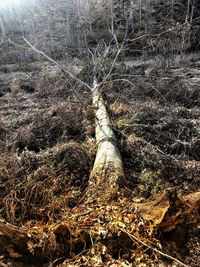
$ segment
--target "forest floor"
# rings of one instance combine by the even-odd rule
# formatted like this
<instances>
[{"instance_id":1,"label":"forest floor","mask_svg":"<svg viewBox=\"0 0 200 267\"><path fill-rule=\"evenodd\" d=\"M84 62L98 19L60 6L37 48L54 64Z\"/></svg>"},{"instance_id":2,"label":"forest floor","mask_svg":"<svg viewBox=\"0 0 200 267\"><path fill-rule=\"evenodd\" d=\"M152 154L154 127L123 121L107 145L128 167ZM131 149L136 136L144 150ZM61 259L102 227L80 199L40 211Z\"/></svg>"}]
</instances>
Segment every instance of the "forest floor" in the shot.
<instances>
[{"instance_id":1,"label":"forest floor","mask_svg":"<svg viewBox=\"0 0 200 267\"><path fill-rule=\"evenodd\" d=\"M200 187L200 92L199 88L200 74L200 55L192 55L182 59L178 58L172 63L153 58L147 61L143 59L138 60L130 59L125 62L113 80L108 83L104 93L113 128L116 134L125 169L126 179L125 184L111 203L98 203L93 199L83 199L96 153L95 134L95 118L90 93L65 77L59 69L46 62L38 62L26 64L12 64L0 66L0 216L8 222L26 229L34 228L39 233L41 227L56 225L60 223L68 225L73 245L70 251L65 251L66 259L57 252L48 255L49 263L40 266L179 266L177 262L157 252L159 249L179 260L190 267L198 267L200 260L200 239L199 210L195 214L195 223L177 229L169 229L164 233L156 226L162 224L167 211L162 210L171 203L166 204L166 192L177 192L182 197L199 191ZM163 216L151 231L138 210L146 202L151 203L150 208L154 207L153 199L161 199L160 206ZM0 247L0 266L31 266L32 262L28 259L22 265L20 253L13 255L14 251L10 248ZM57 227L54 231L56 238L68 230ZM175 203L180 198L173 193ZM17 263L10 258L16 258ZM39 266L37 262L34 266Z\"/></svg>"}]
</instances>

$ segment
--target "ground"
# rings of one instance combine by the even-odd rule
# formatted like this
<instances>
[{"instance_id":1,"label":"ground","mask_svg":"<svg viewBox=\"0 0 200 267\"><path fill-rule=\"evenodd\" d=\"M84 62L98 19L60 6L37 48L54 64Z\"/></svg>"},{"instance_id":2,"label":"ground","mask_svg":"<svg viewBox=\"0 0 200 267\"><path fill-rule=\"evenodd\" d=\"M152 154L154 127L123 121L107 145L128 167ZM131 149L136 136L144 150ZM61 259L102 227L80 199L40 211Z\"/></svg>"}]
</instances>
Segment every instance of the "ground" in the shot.
<instances>
[{"instance_id":1,"label":"ground","mask_svg":"<svg viewBox=\"0 0 200 267\"><path fill-rule=\"evenodd\" d=\"M199 69L200 59L199 54L182 56L176 56L173 62L167 63L155 57L147 60L143 58L126 59L118 65L114 79L108 82L104 91L104 95L123 161L126 177L125 183L111 205L106 203L99 205L92 199L85 199L84 195L96 153L95 136L95 117L90 93L68 78L56 67L44 61L22 64L9 64L0 66L0 192L0 216L11 224L28 228L61 223L66 223L76 234L76 241L69 258L65 260L62 256L52 256L51 266L173 266L179 266L177 263L150 250L128 234L131 226L135 225L136 230L131 229L138 239L143 235L145 242L152 246L155 234L149 233L135 205L151 201L170 188L175 188L180 196L200 191L200 92L199 87L200 73ZM161 237L156 237L159 242L156 247L162 246L166 252L191 267L199 266L199 225L190 224L173 240L173 231L169 231ZM5 257L0 248L2 264L9 262L10 266L18 266L10 260L9 252ZM67 229L55 228L56 236L62 235ZM82 225L82 232L76 233ZM81 78L85 73L79 73ZM147 242L152 238L152 244Z\"/></svg>"}]
</instances>

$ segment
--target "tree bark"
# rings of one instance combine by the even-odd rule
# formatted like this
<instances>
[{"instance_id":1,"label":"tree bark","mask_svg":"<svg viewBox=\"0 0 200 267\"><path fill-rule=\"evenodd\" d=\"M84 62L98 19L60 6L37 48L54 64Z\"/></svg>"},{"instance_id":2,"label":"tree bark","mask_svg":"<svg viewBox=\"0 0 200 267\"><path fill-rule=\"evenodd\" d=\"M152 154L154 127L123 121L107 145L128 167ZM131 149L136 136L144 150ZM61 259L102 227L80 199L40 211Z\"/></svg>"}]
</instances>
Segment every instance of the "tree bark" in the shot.
<instances>
[{"instance_id":1,"label":"tree bark","mask_svg":"<svg viewBox=\"0 0 200 267\"><path fill-rule=\"evenodd\" d=\"M121 157L119 150L117 146L117 141L115 135L111 126L111 122L103 99L101 94L99 90L99 87L96 81L94 81L93 92L92 91L93 100L93 104L96 110L96 127L95 131L96 139L97 151L95 160L92 171L90 176L89 185L89 190L97 189L98 186L98 193L103 193L99 189L102 187L105 193L109 195L117 192L120 183L122 183L124 179L124 174L123 165Z\"/></svg>"}]
</instances>

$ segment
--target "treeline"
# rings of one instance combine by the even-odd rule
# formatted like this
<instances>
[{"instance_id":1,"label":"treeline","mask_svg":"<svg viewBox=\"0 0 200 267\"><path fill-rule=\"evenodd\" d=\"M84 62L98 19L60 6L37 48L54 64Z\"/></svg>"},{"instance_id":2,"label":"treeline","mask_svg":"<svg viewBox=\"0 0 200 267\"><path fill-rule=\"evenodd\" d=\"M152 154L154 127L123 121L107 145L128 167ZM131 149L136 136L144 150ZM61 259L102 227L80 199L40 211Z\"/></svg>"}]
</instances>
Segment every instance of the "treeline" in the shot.
<instances>
[{"instance_id":1,"label":"treeline","mask_svg":"<svg viewBox=\"0 0 200 267\"><path fill-rule=\"evenodd\" d=\"M127 40L127 54L132 56L146 54L161 54L165 55L173 53L183 53L189 50L196 51L200 49L200 32L199 28L200 4L194 0L171 0L167 1L159 0L126 0L111 0L107 1L103 0L57 0L30 0L32 1L23 0L21 6L12 7L0 11L0 56L1 62L30 61L37 60L37 55L28 49L24 48L25 45L22 36L24 36L39 49L56 59L66 59L70 56L78 56L87 52L89 48L94 48L102 39L107 43L112 42L114 32L119 42ZM132 40L138 38L141 40L132 42Z\"/></svg>"}]
</instances>

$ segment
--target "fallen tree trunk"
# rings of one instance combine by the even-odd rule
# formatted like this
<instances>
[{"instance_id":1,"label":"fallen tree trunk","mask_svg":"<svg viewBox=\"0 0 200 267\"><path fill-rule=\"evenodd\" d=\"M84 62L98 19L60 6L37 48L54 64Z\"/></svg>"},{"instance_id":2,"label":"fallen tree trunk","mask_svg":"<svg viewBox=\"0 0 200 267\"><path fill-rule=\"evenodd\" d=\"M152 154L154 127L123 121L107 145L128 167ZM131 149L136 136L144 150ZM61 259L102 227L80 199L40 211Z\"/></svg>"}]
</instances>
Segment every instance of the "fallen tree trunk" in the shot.
<instances>
[{"instance_id":1,"label":"fallen tree trunk","mask_svg":"<svg viewBox=\"0 0 200 267\"><path fill-rule=\"evenodd\" d=\"M115 135L111 126L111 122L103 99L99 90L98 84L95 80L92 94L93 100L93 104L96 110L96 115L95 113L96 121L96 127L95 131L96 139L97 151L95 160L92 171L90 177L88 190L89 189L90 193L98 187L98 192L98 193L102 193L100 189L102 187L105 192L109 195L113 195L117 192L119 184L123 182L124 178L124 174L123 165L121 157L119 150L117 146L117 141Z\"/></svg>"},{"instance_id":2,"label":"fallen tree trunk","mask_svg":"<svg viewBox=\"0 0 200 267\"><path fill-rule=\"evenodd\" d=\"M87 196L93 193L98 188L98 195L102 194L100 188L102 187L105 192L106 188L106 193L110 199L118 190L118 186L122 182L124 178L124 174L123 165L121 157L117 144L116 138L112 128L108 113L103 99L100 92L98 84L94 76L93 88L86 83L81 80L72 73L58 64L57 62L48 56L43 52L37 49L23 36L24 41L37 53L39 54L50 62L57 66L66 74L83 86L87 87L92 92L93 104L96 109L96 136L97 152L96 157L91 175L90 174L89 184L87 192ZM112 64L112 66L109 72L100 85L104 84L110 75L118 57L122 50L123 45L118 51Z\"/></svg>"}]
</instances>

